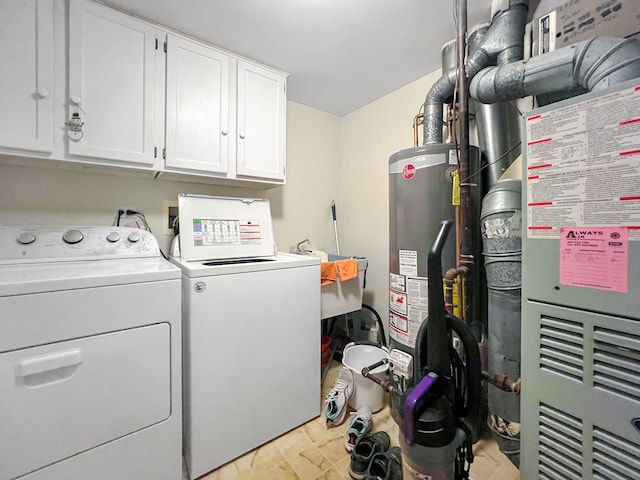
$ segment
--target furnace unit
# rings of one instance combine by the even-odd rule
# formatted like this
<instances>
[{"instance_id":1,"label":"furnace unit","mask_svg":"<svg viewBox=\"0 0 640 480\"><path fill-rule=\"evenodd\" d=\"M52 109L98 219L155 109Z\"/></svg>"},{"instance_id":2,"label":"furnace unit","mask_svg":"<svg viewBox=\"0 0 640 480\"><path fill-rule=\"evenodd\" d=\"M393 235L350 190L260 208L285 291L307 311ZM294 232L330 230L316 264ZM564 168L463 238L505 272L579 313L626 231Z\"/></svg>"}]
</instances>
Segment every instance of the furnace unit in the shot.
<instances>
[{"instance_id":1,"label":"furnace unit","mask_svg":"<svg viewBox=\"0 0 640 480\"><path fill-rule=\"evenodd\" d=\"M638 308L640 293L640 91L640 79L611 88L569 99L525 114L523 120L525 133L523 187L523 257L522 400L521 474L523 479L636 479L640 468L640 316Z\"/></svg>"}]
</instances>

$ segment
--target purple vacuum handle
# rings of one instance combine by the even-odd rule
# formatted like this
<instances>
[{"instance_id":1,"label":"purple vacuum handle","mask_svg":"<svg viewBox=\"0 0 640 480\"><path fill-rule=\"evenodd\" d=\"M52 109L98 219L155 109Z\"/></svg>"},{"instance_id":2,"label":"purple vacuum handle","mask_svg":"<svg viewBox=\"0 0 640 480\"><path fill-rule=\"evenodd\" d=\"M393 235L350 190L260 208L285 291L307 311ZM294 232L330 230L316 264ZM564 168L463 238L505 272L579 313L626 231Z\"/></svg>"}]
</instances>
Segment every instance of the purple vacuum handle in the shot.
<instances>
[{"instance_id":1,"label":"purple vacuum handle","mask_svg":"<svg viewBox=\"0 0 640 480\"><path fill-rule=\"evenodd\" d=\"M438 379L438 375L434 372L429 372L418 384L412 391L406 399L404 405L404 414L405 442L409 445L413 445L415 436L414 428L415 410L420 399L425 395Z\"/></svg>"}]
</instances>

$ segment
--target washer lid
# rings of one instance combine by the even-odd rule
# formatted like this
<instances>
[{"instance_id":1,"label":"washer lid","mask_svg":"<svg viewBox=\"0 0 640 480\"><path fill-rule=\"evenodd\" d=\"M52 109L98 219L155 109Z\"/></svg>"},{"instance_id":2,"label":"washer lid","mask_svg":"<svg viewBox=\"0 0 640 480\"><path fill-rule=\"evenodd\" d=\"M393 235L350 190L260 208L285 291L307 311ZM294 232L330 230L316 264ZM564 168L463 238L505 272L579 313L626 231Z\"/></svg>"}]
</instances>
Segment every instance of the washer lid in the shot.
<instances>
[{"instance_id":1,"label":"washer lid","mask_svg":"<svg viewBox=\"0 0 640 480\"><path fill-rule=\"evenodd\" d=\"M257 257L273 257L276 253L271 217L270 204L268 200L225 197L216 197L186 194L178 194L181 258L187 261L212 260Z\"/></svg>"}]
</instances>

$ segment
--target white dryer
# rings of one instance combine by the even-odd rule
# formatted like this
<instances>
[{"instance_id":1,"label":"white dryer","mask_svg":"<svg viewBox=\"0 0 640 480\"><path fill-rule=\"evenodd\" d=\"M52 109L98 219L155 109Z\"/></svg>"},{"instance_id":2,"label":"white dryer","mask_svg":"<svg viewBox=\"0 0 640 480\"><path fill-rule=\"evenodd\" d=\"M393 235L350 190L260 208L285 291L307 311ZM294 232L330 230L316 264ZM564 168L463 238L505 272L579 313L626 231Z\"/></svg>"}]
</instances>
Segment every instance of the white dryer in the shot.
<instances>
[{"instance_id":1,"label":"white dryer","mask_svg":"<svg viewBox=\"0 0 640 480\"><path fill-rule=\"evenodd\" d=\"M51 480L131 480L154 479L175 480L181 478L181 372L180 271L161 257L156 240L149 232L121 227L0 227L0 442L0 479Z\"/></svg>"},{"instance_id":2,"label":"white dryer","mask_svg":"<svg viewBox=\"0 0 640 480\"><path fill-rule=\"evenodd\" d=\"M320 415L320 258L275 252L269 202L265 200L180 195L179 199L181 258L171 259L183 270L184 438L185 458L191 480Z\"/></svg>"}]
</instances>

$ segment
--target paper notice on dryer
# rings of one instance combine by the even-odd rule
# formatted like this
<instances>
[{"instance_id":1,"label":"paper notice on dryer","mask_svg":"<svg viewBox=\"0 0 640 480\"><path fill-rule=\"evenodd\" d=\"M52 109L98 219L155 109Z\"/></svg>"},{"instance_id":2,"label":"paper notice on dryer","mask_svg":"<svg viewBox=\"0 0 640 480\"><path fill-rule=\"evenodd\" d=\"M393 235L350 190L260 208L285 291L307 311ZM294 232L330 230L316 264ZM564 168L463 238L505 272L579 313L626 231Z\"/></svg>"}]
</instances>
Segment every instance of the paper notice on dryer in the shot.
<instances>
[{"instance_id":1,"label":"paper notice on dryer","mask_svg":"<svg viewBox=\"0 0 640 480\"><path fill-rule=\"evenodd\" d=\"M623 226L629 228L629 240L640 240L640 111L640 85L532 116L526 117L526 156L527 234L529 238L560 238L560 228L564 226Z\"/></svg>"}]
</instances>

